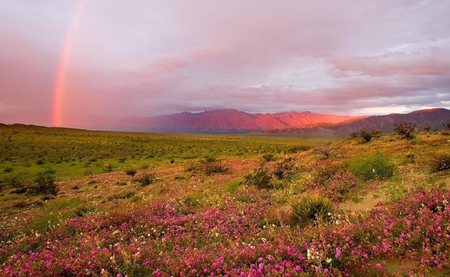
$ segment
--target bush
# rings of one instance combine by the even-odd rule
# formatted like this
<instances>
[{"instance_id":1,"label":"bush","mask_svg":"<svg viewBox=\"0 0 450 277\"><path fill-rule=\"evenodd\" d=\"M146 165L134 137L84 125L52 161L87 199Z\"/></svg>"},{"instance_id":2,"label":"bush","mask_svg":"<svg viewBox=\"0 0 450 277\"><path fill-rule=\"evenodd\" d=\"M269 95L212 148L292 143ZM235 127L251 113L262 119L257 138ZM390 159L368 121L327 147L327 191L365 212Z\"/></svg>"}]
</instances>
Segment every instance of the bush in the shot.
<instances>
[{"instance_id":1,"label":"bush","mask_svg":"<svg viewBox=\"0 0 450 277\"><path fill-rule=\"evenodd\" d=\"M130 176L134 176L136 174L137 170L134 168L129 168L125 170L125 173Z\"/></svg>"},{"instance_id":2,"label":"bush","mask_svg":"<svg viewBox=\"0 0 450 277\"><path fill-rule=\"evenodd\" d=\"M273 173L279 180L285 179L289 179L291 178L293 174L293 170L295 165L294 161L296 161L293 158L289 157L290 158L285 158L281 161L277 163L276 167Z\"/></svg>"},{"instance_id":3,"label":"bush","mask_svg":"<svg viewBox=\"0 0 450 277\"><path fill-rule=\"evenodd\" d=\"M226 165L223 161L214 157L208 157L204 159L202 163L203 172L208 175L210 175L214 173L223 173L227 172L229 168Z\"/></svg>"},{"instance_id":4,"label":"bush","mask_svg":"<svg viewBox=\"0 0 450 277\"><path fill-rule=\"evenodd\" d=\"M267 154L264 154L262 157L263 161L266 162L275 161L275 154L271 153Z\"/></svg>"},{"instance_id":5,"label":"bush","mask_svg":"<svg viewBox=\"0 0 450 277\"><path fill-rule=\"evenodd\" d=\"M341 202L346 200L351 195L358 191L357 181L355 177L351 173L345 172L341 174L334 174L331 178L324 180L319 180L316 182L308 184L310 188L319 190L323 195L332 200Z\"/></svg>"},{"instance_id":6,"label":"bush","mask_svg":"<svg viewBox=\"0 0 450 277\"><path fill-rule=\"evenodd\" d=\"M360 134L361 138L365 139L364 140L364 141L369 142L370 142L371 138L372 140L373 134L371 133L366 131L362 131Z\"/></svg>"},{"instance_id":7,"label":"bush","mask_svg":"<svg viewBox=\"0 0 450 277\"><path fill-rule=\"evenodd\" d=\"M147 186L151 184L155 181L155 175L153 174L146 174L141 177L132 181L132 182L136 182L140 184L142 186Z\"/></svg>"},{"instance_id":8,"label":"bush","mask_svg":"<svg viewBox=\"0 0 450 277\"><path fill-rule=\"evenodd\" d=\"M328 147L321 147L314 149L314 151L315 153L323 156L323 159L327 159L333 154L334 150Z\"/></svg>"},{"instance_id":9,"label":"bush","mask_svg":"<svg viewBox=\"0 0 450 277\"><path fill-rule=\"evenodd\" d=\"M268 170L261 167L257 169L252 173L244 177L245 179L244 184L247 185L254 185L259 189L270 189L274 187L271 183L271 177L268 173Z\"/></svg>"},{"instance_id":10,"label":"bush","mask_svg":"<svg viewBox=\"0 0 450 277\"><path fill-rule=\"evenodd\" d=\"M403 135L406 139L410 139L414 138L414 134L416 126L417 126L416 123L410 122L403 122L401 123L394 123L394 131L401 135Z\"/></svg>"},{"instance_id":11,"label":"bush","mask_svg":"<svg viewBox=\"0 0 450 277\"><path fill-rule=\"evenodd\" d=\"M388 157L382 153L378 151L374 152L376 153L371 154L365 158L360 158L351 163L349 167L349 171L356 176L364 180L379 179L389 178L389 177L393 176L394 169L394 165L390 163Z\"/></svg>"},{"instance_id":12,"label":"bush","mask_svg":"<svg viewBox=\"0 0 450 277\"><path fill-rule=\"evenodd\" d=\"M59 191L59 187L58 186L55 182L55 180L52 174L46 172L42 172L38 174L38 176L34 179L34 183L28 188L28 192L35 195L40 194L51 194L56 196L57 195Z\"/></svg>"},{"instance_id":13,"label":"bush","mask_svg":"<svg viewBox=\"0 0 450 277\"><path fill-rule=\"evenodd\" d=\"M440 154L431 160L431 171L435 173L449 169L450 169L450 154Z\"/></svg>"},{"instance_id":14,"label":"bush","mask_svg":"<svg viewBox=\"0 0 450 277\"><path fill-rule=\"evenodd\" d=\"M315 197L305 196L301 198L293 201L292 200L291 205L292 211L291 220L293 224L303 227L318 221L326 221L331 219L331 213L333 212L333 208L332 203L329 199L321 197Z\"/></svg>"},{"instance_id":15,"label":"bush","mask_svg":"<svg viewBox=\"0 0 450 277\"><path fill-rule=\"evenodd\" d=\"M327 180L331 178L336 174L342 171L343 167L340 163L337 163L330 160L320 160L322 161L318 161L312 165L312 168L311 168L314 173L314 179L319 181L323 181Z\"/></svg>"}]
</instances>

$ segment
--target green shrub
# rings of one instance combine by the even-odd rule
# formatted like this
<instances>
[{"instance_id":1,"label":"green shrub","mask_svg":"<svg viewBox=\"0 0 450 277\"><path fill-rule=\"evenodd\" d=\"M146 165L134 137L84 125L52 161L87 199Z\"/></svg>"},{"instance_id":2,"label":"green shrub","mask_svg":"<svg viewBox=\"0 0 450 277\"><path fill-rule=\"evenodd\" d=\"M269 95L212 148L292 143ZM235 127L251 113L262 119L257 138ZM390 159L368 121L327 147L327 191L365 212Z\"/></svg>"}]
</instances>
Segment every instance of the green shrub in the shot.
<instances>
[{"instance_id":1,"label":"green shrub","mask_svg":"<svg viewBox=\"0 0 450 277\"><path fill-rule=\"evenodd\" d=\"M356 160L349 165L349 171L356 176L364 180L379 179L389 178L389 177L393 176L394 169L394 165L390 163L388 157L382 153L378 151L374 152L376 153L371 154L364 158L360 158Z\"/></svg>"},{"instance_id":2,"label":"green shrub","mask_svg":"<svg viewBox=\"0 0 450 277\"><path fill-rule=\"evenodd\" d=\"M291 222L296 225L303 227L309 225L318 221L325 221L330 219L333 208L332 203L329 199L321 197L315 197L305 196L291 202L292 213L291 218Z\"/></svg>"},{"instance_id":3,"label":"green shrub","mask_svg":"<svg viewBox=\"0 0 450 277\"><path fill-rule=\"evenodd\" d=\"M257 169L252 173L244 177L245 179L244 184L247 185L254 185L259 189L270 189L274 187L271 183L271 175L268 174L268 170L262 167L261 167Z\"/></svg>"},{"instance_id":4,"label":"green shrub","mask_svg":"<svg viewBox=\"0 0 450 277\"><path fill-rule=\"evenodd\" d=\"M40 194L51 194L56 196L59 192L59 188L54 179L53 174L45 172L40 172L34 180L34 183L28 187L28 192L35 195Z\"/></svg>"}]
</instances>

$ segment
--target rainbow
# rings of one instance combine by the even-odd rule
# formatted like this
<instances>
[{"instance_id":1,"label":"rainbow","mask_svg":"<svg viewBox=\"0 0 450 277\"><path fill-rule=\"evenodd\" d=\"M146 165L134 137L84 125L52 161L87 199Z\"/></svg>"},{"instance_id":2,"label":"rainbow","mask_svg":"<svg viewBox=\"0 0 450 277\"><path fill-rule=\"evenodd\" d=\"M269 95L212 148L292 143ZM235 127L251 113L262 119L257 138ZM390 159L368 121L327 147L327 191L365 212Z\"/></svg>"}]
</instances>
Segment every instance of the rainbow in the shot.
<instances>
[{"instance_id":1,"label":"rainbow","mask_svg":"<svg viewBox=\"0 0 450 277\"><path fill-rule=\"evenodd\" d=\"M71 20L68 28L63 42L58 64L56 80L54 89L53 93L52 110L52 126L59 127L63 125L62 111L63 109L64 96L66 92L66 87L65 85L66 81L67 69L70 56L71 48L72 48L74 35L78 26L78 22L87 0L78 0L77 2L76 9Z\"/></svg>"}]
</instances>

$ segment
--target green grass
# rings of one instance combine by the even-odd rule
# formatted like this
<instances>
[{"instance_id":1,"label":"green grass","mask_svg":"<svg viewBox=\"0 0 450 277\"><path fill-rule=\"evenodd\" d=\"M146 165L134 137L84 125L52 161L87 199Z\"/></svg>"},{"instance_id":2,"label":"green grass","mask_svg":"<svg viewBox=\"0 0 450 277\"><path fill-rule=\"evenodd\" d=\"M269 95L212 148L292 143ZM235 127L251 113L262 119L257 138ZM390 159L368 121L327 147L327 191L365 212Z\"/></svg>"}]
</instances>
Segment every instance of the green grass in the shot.
<instances>
[{"instance_id":1,"label":"green grass","mask_svg":"<svg viewBox=\"0 0 450 277\"><path fill-rule=\"evenodd\" d=\"M25 174L29 180L48 167L56 172L55 179L60 180L70 180L112 171L124 171L129 168L145 168L153 164L163 164L178 161L198 159L208 156L221 157L251 157L269 152L274 153L287 153L303 151L322 142L308 141L296 138L285 138L242 135L214 135L192 134L158 134L111 132L90 131L60 128L50 128L16 125L0 126L2 139L0 141L0 180L13 177L19 174Z\"/></svg>"}]
</instances>

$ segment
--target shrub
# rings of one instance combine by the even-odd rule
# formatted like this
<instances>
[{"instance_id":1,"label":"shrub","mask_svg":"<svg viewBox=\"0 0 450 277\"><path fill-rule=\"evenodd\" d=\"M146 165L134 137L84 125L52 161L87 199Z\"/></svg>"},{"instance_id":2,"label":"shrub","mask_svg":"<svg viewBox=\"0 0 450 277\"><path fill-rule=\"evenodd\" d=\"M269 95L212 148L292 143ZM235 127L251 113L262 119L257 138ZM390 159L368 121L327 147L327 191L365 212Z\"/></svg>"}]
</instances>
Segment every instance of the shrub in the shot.
<instances>
[{"instance_id":1,"label":"shrub","mask_svg":"<svg viewBox=\"0 0 450 277\"><path fill-rule=\"evenodd\" d=\"M450 169L450 154L440 154L431 160L431 171L435 173L449 169Z\"/></svg>"},{"instance_id":2,"label":"shrub","mask_svg":"<svg viewBox=\"0 0 450 277\"><path fill-rule=\"evenodd\" d=\"M416 123L410 122L403 122L401 123L394 123L394 131L399 134L404 136L406 139L410 139L414 138L414 134L416 126L417 126Z\"/></svg>"},{"instance_id":3,"label":"shrub","mask_svg":"<svg viewBox=\"0 0 450 277\"><path fill-rule=\"evenodd\" d=\"M328 147L321 147L314 149L314 151L315 153L323 156L323 159L327 159L333 154L334 150Z\"/></svg>"},{"instance_id":4,"label":"shrub","mask_svg":"<svg viewBox=\"0 0 450 277\"><path fill-rule=\"evenodd\" d=\"M273 175L274 175L280 180L285 179L289 179L291 178L293 174L293 170L295 165L294 161L296 161L293 158L289 157L290 158L285 158L281 161L277 163L275 170L273 171Z\"/></svg>"},{"instance_id":5,"label":"shrub","mask_svg":"<svg viewBox=\"0 0 450 277\"><path fill-rule=\"evenodd\" d=\"M374 152L376 153L371 154L365 158L360 158L351 163L349 167L349 171L356 176L364 180L389 178L389 177L393 176L394 165L390 163L388 157L382 153L378 151Z\"/></svg>"},{"instance_id":6,"label":"shrub","mask_svg":"<svg viewBox=\"0 0 450 277\"><path fill-rule=\"evenodd\" d=\"M271 153L267 154L264 154L262 157L263 161L266 162L275 161L275 154Z\"/></svg>"},{"instance_id":7,"label":"shrub","mask_svg":"<svg viewBox=\"0 0 450 277\"><path fill-rule=\"evenodd\" d=\"M134 176L136 174L137 170L134 168L129 168L125 170L125 173L130 176Z\"/></svg>"},{"instance_id":8,"label":"shrub","mask_svg":"<svg viewBox=\"0 0 450 277\"><path fill-rule=\"evenodd\" d=\"M309 187L313 189L317 189L323 193L323 195L332 200L341 202L346 200L353 193L357 192L358 188L356 178L351 173L345 172L341 174L334 174L331 178L324 180L320 180L320 179L316 182L310 184Z\"/></svg>"},{"instance_id":9,"label":"shrub","mask_svg":"<svg viewBox=\"0 0 450 277\"><path fill-rule=\"evenodd\" d=\"M202 163L203 172L208 175L210 175L214 173L222 173L227 172L229 168L226 165L223 161L214 157L208 157L204 159Z\"/></svg>"},{"instance_id":10,"label":"shrub","mask_svg":"<svg viewBox=\"0 0 450 277\"><path fill-rule=\"evenodd\" d=\"M317 181L323 180L323 181L331 178L336 174L342 170L342 165L338 163L334 162L330 160L324 160L316 162L312 165L312 169L314 173L315 180L319 180Z\"/></svg>"},{"instance_id":11,"label":"shrub","mask_svg":"<svg viewBox=\"0 0 450 277\"><path fill-rule=\"evenodd\" d=\"M329 199L321 197L315 197L305 196L301 198L291 202L292 213L291 218L292 223L303 227L316 222L331 219L331 214L333 210L332 202Z\"/></svg>"},{"instance_id":12,"label":"shrub","mask_svg":"<svg viewBox=\"0 0 450 277\"><path fill-rule=\"evenodd\" d=\"M146 174L141 177L132 181L132 182L136 182L140 184L142 186L147 186L151 184L155 181L155 175L153 174Z\"/></svg>"},{"instance_id":13,"label":"shrub","mask_svg":"<svg viewBox=\"0 0 450 277\"><path fill-rule=\"evenodd\" d=\"M254 185L259 189L270 189L274 187L271 183L271 177L268 173L268 170L262 167L261 167L257 169L252 173L244 177L245 179L244 184L247 185Z\"/></svg>"},{"instance_id":14,"label":"shrub","mask_svg":"<svg viewBox=\"0 0 450 277\"><path fill-rule=\"evenodd\" d=\"M369 132L365 131L362 131L360 134L361 138L365 139L364 140L364 141L369 142L370 142L373 136L373 134Z\"/></svg>"},{"instance_id":15,"label":"shrub","mask_svg":"<svg viewBox=\"0 0 450 277\"><path fill-rule=\"evenodd\" d=\"M59 192L59 188L54 179L53 174L48 173L44 172L40 172L34 180L33 184L29 186L28 191L30 193L35 195L38 194L51 194L56 196Z\"/></svg>"}]
</instances>

